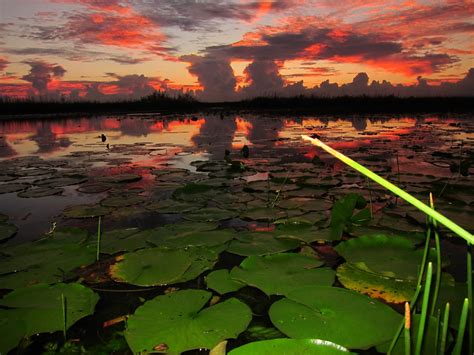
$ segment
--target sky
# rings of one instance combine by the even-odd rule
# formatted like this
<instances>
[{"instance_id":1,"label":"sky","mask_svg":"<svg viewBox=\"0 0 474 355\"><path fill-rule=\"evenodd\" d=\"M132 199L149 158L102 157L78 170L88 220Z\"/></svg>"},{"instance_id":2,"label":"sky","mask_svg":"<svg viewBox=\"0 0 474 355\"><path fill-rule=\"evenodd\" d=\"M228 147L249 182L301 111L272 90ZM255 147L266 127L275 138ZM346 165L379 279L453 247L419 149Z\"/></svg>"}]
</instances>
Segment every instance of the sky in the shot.
<instances>
[{"instance_id":1,"label":"sky","mask_svg":"<svg viewBox=\"0 0 474 355\"><path fill-rule=\"evenodd\" d=\"M302 94L327 96L348 95L397 95L401 96L474 95L474 1L317 0L271 1L235 0L0 0L0 96L23 97L37 97L50 99L113 101L119 99L136 99L161 89L172 95L188 93L204 101L230 101L265 95L293 96Z\"/></svg>"}]
</instances>

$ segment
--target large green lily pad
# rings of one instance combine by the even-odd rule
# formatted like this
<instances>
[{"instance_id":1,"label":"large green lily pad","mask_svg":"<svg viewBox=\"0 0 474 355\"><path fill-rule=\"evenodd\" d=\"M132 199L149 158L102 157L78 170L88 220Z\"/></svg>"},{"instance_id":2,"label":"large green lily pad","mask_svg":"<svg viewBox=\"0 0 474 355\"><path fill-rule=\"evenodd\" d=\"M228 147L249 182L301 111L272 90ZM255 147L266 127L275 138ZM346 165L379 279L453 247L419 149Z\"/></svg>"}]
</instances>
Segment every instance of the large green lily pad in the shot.
<instances>
[{"instance_id":1,"label":"large green lily pad","mask_svg":"<svg viewBox=\"0 0 474 355\"><path fill-rule=\"evenodd\" d=\"M190 266L180 278L175 281L178 282L184 282L189 281L194 279L206 271L212 269L217 262L219 254L226 248L224 246L218 245L219 246L207 247L195 247L187 248L186 251L188 253L192 256L193 260Z\"/></svg>"},{"instance_id":2,"label":"large green lily pad","mask_svg":"<svg viewBox=\"0 0 474 355\"><path fill-rule=\"evenodd\" d=\"M87 181L87 180L88 179L83 176L57 176L59 177L54 177L37 180L34 181L33 184L38 186L49 187L62 187L66 186L77 185Z\"/></svg>"},{"instance_id":3,"label":"large green lily pad","mask_svg":"<svg viewBox=\"0 0 474 355\"><path fill-rule=\"evenodd\" d=\"M264 340L250 343L234 349L227 354L230 355L264 355L287 354L324 355L330 355L353 354L345 348L341 346L325 340L315 339L284 339Z\"/></svg>"},{"instance_id":4,"label":"large green lily pad","mask_svg":"<svg viewBox=\"0 0 474 355\"><path fill-rule=\"evenodd\" d=\"M212 293L206 291L189 289L168 294L154 298L138 308L132 316L127 320L127 327L124 334L127 341L133 352L150 351L160 345L169 354L178 354L188 350L203 348L211 349L223 340L237 337L248 325L252 317L250 308L243 303L234 298L229 299L223 302L207 308L202 309L212 296Z\"/></svg>"},{"instance_id":5,"label":"large green lily pad","mask_svg":"<svg viewBox=\"0 0 474 355\"><path fill-rule=\"evenodd\" d=\"M366 201L360 194L350 193L345 196L341 199L335 202L331 211L331 229L336 239L341 236L342 232L353 224L363 224L370 220L370 213L368 209L363 209L366 205Z\"/></svg>"},{"instance_id":6,"label":"large green lily pad","mask_svg":"<svg viewBox=\"0 0 474 355\"><path fill-rule=\"evenodd\" d=\"M140 286L148 286L165 285L175 283L186 272L193 262L193 256L188 252L181 250L165 250L158 248L150 248L124 254L123 256L119 257L118 262L111 266L110 271L111 276L114 280Z\"/></svg>"},{"instance_id":7,"label":"large green lily pad","mask_svg":"<svg viewBox=\"0 0 474 355\"><path fill-rule=\"evenodd\" d=\"M416 280L410 280L388 277L381 274L372 273L359 268L351 263L344 263L338 267L337 272L338 279L344 287L354 290L367 295L373 298L382 299L390 303L402 303L411 300L416 288Z\"/></svg>"},{"instance_id":8,"label":"large green lily pad","mask_svg":"<svg viewBox=\"0 0 474 355\"><path fill-rule=\"evenodd\" d=\"M386 305L378 301L350 290L339 288L323 286L311 286L293 290L283 299L273 304L270 309L269 313L272 323L286 335L293 338L306 339L316 338L330 341L351 349L366 349L386 342L391 339L402 319L402 316Z\"/></svg>"},{"instance_id":9,"label":"large green lily pad","mask_svg":"<svg viewBox=\"0 0 474 355\"><path fill-rule=\"evenodd\" d=\"M234 292L245 286L245 284L231 278L230 275L229 270L225 269L219 269L221 270L216 270L210 273L206 277L206 281L207 287L214 290L220 294L226 294L224 293Z\"/></svg>"},{"instance_id":10,"label":"large green lily pad","mask_svg":"<svg viewBox=\"0 0 474 355\"><path fill-rule=\"evenodd\" d=\"M203 208L203 205L198 203L194 203L183 201L178 201L171 199L162 200L156 201L146 206L146 209L155 211L161 213L178 213L191 212Z\"/></svg>"},{"instance_id":11,"label":"large green lily pad","mask_svg":"<svg viewBox=\"0 0 474 355\"><path fill-rule=\"evenodd\" d=\"M60 282L67 278L72 276L71 271L75 268L95 262L96 243L88 243L83 240L84 233L75 232L75 229L71 231L67 230L56 232L53 238L18 245L3 249L3 253L7 255L0 260L0 288L14 289L39 283L51 283Z\"/></svg>"},{"instance_id":12,"label":"large green lily pad","mask_svg":"<svg viewBox=\"0 0 474 355\"><path fill-rule=\"evenodd\" d=\"M182 248L194 246L215 246L224 244L233 239L236 235L235 231L228 229L218 229L220 230L204 231L199 231L186 233L182 233L177 235L169 234L162 237L158 242L157 238L153 238L153 242L158 246L172 248ZM152 238L148 238L149 242Z\"/></svg>"},{"instance_id":13,"label":"large green lily pad","mask_svg":"<svg viewBox=\"0 0 474 355\"><path fill-rule=\"evenodd\" d=\"M64 216L71 218L90 218L102 216L109 214L112 210L111 208L98 205L78 205L72 206L66 208L63 212Z\"/></svg>"},{"instance_id":14,"label":"large green lily pad","mask_svg":"<svg viewBox=\"0 0 474 355\"><path fill-rule=\"evenodd\" d=\"M5 354L12 348L16 346L21 338L25 336L30 336L38 333L53 332L63 330L64 325L68 328L80 319L93 313L96 304L100 298L93 291L77 283L67 284L60 283L51 286L46 284L40 284L28 287L18 289L6 295L0 302L1 306L9 307L13 309L1 310L0 327L2 334L7 335L0 338L9 338L0 341L0 352ZM63 313L63 298L64 300L66 314Z\"/></svg>"},{"instance_id":15,"label":"large green lily pad","mask_svg":"<svg viewBox=\"0 0 474 355\"><path fill-rule=\"evenodd\" d=\"M335 272L329 268L317 268L323 264L323 262L312 257L294 253L281 253L267 256L250 256L243 261L239 267L234 267L230 274L231 278L251 286L259 288L268 295L285 295L294 290L306 286L316 285L329 286L333 284L335 277Z\"/></svg>"},{"instance_id":16,"label":"large green lily pad","mask_svg":"<svg viewBox=\"0 0 474 355\"><path fill-rule=\"evenodd\" d=\"M371 235L352 239L344 242L335 247L336 251L348 261L363 270L370 272L376 273L393 278L398 278L408 280L416 280L421 263L423 251L422 249L415 249L413 242L403 237L388 236L382 235ZM432 251L430 261L435 262L434 251Z\"/></svg>"},{"instance_id":17,"label":"large green lily pad","mask_svg":"<svg viewBox=\"0 0 474 355\"><path fill-rule=\"evenodd\" d=\"M173 224L169 224L150 230L149 231L147 238L148 241L158 246L163 242L167 240L171 240L177 238L183 237L189 234L215 230L218 226L218 223L212 222L183 222L185 223Z\"/></svg>"},{"instance_id":18,"label":"large green lily pad","mask_svg":"<svg viewBox=\"0 0 474 355\"><path fill-rule=\"evenodd\" d=\"M0 187L0 194L11 193L25 190L31 186L29 184L17 183L12 183L10 184L1 184Z\"/></svg>"},{"instance_id":19,"label":"large green lily pad","mask_svg":"<svg viewBox=\"0 0 474 355\"><path fill-rule=\"evenodd\" d=\"M239 233L235 239L231 241L227 251L231 253L243 256L260 255L266 255L275 254L297 248L300 244L300 242L296 240L284 240L276 239L273 233L261 232L250 232L246 233Z\"/></svg>"}]
</instances>

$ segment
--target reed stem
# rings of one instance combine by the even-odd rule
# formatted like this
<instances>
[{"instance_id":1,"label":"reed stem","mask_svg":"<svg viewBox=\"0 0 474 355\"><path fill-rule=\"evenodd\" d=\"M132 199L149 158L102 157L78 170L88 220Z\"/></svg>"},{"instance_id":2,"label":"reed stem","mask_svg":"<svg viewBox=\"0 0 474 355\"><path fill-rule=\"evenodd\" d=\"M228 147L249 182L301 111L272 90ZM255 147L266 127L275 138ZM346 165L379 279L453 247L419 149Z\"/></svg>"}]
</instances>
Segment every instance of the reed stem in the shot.
<instances>
[{"instance_id":1,"label":"reed stem","mask_svg":"<svg viewBox=\"0 0 474 355\"><path fill-rule=\"evenodd\" d=\"M446 303L443 320L441 336L439 349L438 352L441 355L443 355L445 352L447 335L449 322L450 304Z\"/></svg>"},{"instance_id":2,"label":"reed stem","mask_svg":"<svg viewBox=\"0 0 474 355\"><path fill-rule=\"evenodd\" d=\"M435 286L432 298L432 302L430 315L433 315L436 308L439 293L441 278L441 251L439 234L437 228L437 224L436 220L431 220L433 227L435 240L436 260ZM430 207L434 210L434 201L432 193L430 193Z\"/></svg>"},{"instance_id":3,"label":"reed stem","mask_svg":"<svg viewBox=\"0 0 474 355\"><path fill-rule=\"evenodd\" d=\"M464 300L460 321L459 322L458 333L457 333L455 345L453 350L452 355L461 355L464 337L465 330L467 319L469 305L469 301L466 297Z\"/></svg>"},{"instance_id":4,"label":"reed stem","mask_svg":"<svg viewBox=\"0 0 474 355\"><path fill-rule=\"evenodd\" d=\"M314 145L318 146L348 165L376 182L389 190L409 203L413 205L432 218L452 231L459 236L474 245L474 236L469 232L438 212L434 210L416 198L365 167L339 152L328 146L318 139L310 137L306 135L302 135L302 139L310 141Z\"/></svg>"},{"instance_id":5,"label":"reed stem","mask_svg":"<svg viewBox=\"0 0 474 355\"><path fill-rule=\"evenodd\" d=\"M63 292L62 294L61 292L62 313L63 327L63 333L64 341L66 341L67 337L66 338L67 324L67 316L66 303L66 299Z\"/></svg>"},{"instance_id":6,"label":"reed stem","mask_svg":"<svg viewBox=\"0 0 474 355\"><path fill-rule=\"evenodd\" d=\"M97 261L99 261L100 250L101 234L101 216L99 216L98 224L97 237L96 260Z\"/></svg>"},{"instance_id":7,"label":"reed stem","mask_svg":"<svg viewBox=\"0 0 474 355\"><path fill-rule=\"evenodd\" d=\"M432 277L432 271L433 267L430 261L427 268L427 274L424 287L423 299L419 325L416 344L415 351L415 355L420 355L423 343L424 334L425 326L427 315L428 303L429 305L430 292Z\"/></svg>"},{"instance_id":8,"label":"reed stem","mask_svg":"<svg viewBox=\"0 0 474 355\"><path fill-rule=\"evenodd\" d=\"M472 276L473 272L472 263L472 247L469 242L467 245L467 292L469 304L468 312L469 316L469 339L468 348L469 354L473 354L474 350L473 338L474 338L474 327L473 296L473 287Z\"/></svg>"},{"instance_id":9,"label":"reed stem","mask_svg":"<svg viewBox=\"0 0 474 355\"><path fill-rule=\"evenodd\" d=\"M411 323L411 319L410 306L408 302L405 302L405 318L404 335L405 355L410 355L411 353L411 338L410 333Z\"/></svg>"}]
</instances>

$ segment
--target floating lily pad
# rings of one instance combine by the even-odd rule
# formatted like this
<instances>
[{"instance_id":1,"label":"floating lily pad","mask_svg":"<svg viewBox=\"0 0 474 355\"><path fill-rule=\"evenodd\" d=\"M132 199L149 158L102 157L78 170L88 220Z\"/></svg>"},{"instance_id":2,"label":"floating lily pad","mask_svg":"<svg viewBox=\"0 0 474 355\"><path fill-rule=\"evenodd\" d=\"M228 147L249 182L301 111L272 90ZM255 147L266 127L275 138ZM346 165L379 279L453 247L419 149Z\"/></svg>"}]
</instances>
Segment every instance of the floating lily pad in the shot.
<instances>
[{"instance_id":1,"label":"floating lily pad","mask_svg":"<svg viewBox=\"0 0 474 355\"><path fill-rule=\"evenodd\" d=\"M12 237L17 233L18 229L15 225L7 223L0 223L0 241L7 239Z\"/></svg>"},{"instance_id":2,"label":"floating lily pad","mask_svg":"<svg viewBox=\"0 0 474 355\"><path fill-rule=\"evenodd\" d=\"M118 196L112 196L108 197L101 201L100 202L101 205L107 207L125 207L143 203L147 200L144 196L136 195L130 194L132 195Z\"/></svg>"},{"instance_id":3,"label":"floating lily pad","mask_svg":"<svg viewBox=\"0 0 474 355\"><path fill-rule=\"evenodd\" d=\"M142 179L143 178L139 175L135 174L119 174L117 175L106 176L98 179L102 182L109 183L129 183L138 181Z\"/></svg>"},{"instance_id":4,"label":"floating lily pad","mask_svg":"<svg viewBox=\"0 0 474 355\"><path fill-rule=\"evenodd\" d=\"M212 247L199 247L187 248L186 251L192 256L193 260L190 266L180 278L175 281L178 282L184 282L192 280L196 278L204 272L208 270L212 269L218 260L219 253L223 251L226 247L218 246Z\"/></svg>"},{"instance_id":5,"label":"floating lily pad","mask_svg":"<svg viewBox=\"0 0 474 355\"><path fill-rule=\"evenodd\" d=\"M416 281L397 278L393 278L363 270L350 263L344 263L338 267L337 272L338 279L344 287L354 290L367 295L373 298L382 299L390 303L402 303L411 300L416 288Z\"/></svg>"},{"instance_id":6,"label":"floating lily pad","mask_svg":"<svg viewBox=\"0 0 474 355\"><path fill-rule=\"evenodd\" d=\"M204 184L192 183L188 183L188 184L175 190L176 191L172 194L176 197L180 197L182 195L197 194L201 194L209 191L215 189L215 188L209 185Z\"/></svg>"},{"instance_id":7,"label":"floating lily pad","mask_svg":"<svg viewBox=\"0 0 474 355\"><path fill-rule=\"evenodd\" d=\"M194 246L212 246L221 245L233 239L236 235L235 231L228 229L218 229L220 230L204 231L188 232L177 234L169 234L158 239L155 234L155 238L148 238L148 240L156 244L157 246L171 248L184 248Z\"/></svg>"},{"instance_id":8,"label":"floating lily pad","mask_svg":"<svg viewBox=\"0 0 474 355\"><path fill-rule=\"evenodd\" d=\"M230 274L231 278L246 284L260 289L268 295L284 295L295 289L312 285L331 286L335 278L335 272L329 268L317 268L324 263L315 258L295 253L283 253L266 256L251 256L247 258L241 263L239 267L234 267Z\"/></svg>"},{"instance_id":9,"label":"floating lily pad","mask_svg":"<svg viewBox=\"0 0 474 355\"><path fill-rule=\"evenodd\" d=\"M84 184L77 188L77 192L78 191L82 193L92 193L90 194L106 192L111 189L111 186L107 184L101 183L91 183L89 184Z\"/></svg>"},{"instance_id":10,"label":"floating lily pad","mask_svg":"<svg viewBox=\"0 0 474 355\"><path fill-rule=\"evenodd\" d=\"M8 215L7 215L0 213L0 223L3 223L8 221L9 219Z\"/></svg>"},{"instance_id":11,"label":"floating lily pad","mask_svg":"<svg viewBox=\"0 0 474 355\"><path fill-rule=\"evenodd\" d=\"M341 199L335 202L331 211L331 229L335 239L339 238L343 231L354 224L357 225L363 224L369 221L371 217L369 209L362 209L367 205L365 200L360 194L349 193Z\"/></svg>"},{"instance_id":12,"label":"floating lily pad","mask_svg":"<svg viewBox=\"0 0 474 355\"><path fill-rule=\"evenodd\" d=\"M341 346L325 340L315 339L285 339L280 339L266 340L249 343L235 349L229 352L228 355L263 355L286 354L325 355L330 355L353 354L345 348Z\"/></svg>"},{"instance_id":13,"label":"floating lily pad","mask_svg":"<svg viewBox=\"0 0 474 355\"><path fill-rule=\"evenodd\" d=\"M331 341L351 349L367 349L391 340L400 323L402 316L386 305L378 301L350 290L339 288L323 286L311 286L298 289L291 292L283 299L274 303L270 308L269 313L272 323L289 337L306 339L315 338Z\"/></svg>"},{"instance_id":14,"label":"floating lily pad","mask_svg":"<svg viewBox=\"0 0 474 355\"><path fill-rule=\"evenodd\" d=\"M80 319L93 313L96 304L100 298L93 291L77 283L67 284L60 283L51 286L46 284L41 284L29 287L18 289L6 295L0 302L0 306L10 307L13 309L2 310L0 324L0 328L3 334L9 334L1 338L10 338L10 341L0 340L0 352L6 354L10 349L14 348L23 337L40 333L60 331L66 326L67 329ZM63 313L63 299L64 299L66 314ZM8 320L5 322L4 316Z\"/></svg>"},{"instance_id":15,"label":"floating lily pad","mask_svg":"<svg viewBox=\"0 0 474 355\"><path fill-rule=\"evenodd\" d=\"M228 252L235 254L244 256L261 255L267 255L274 254L290 250L299 247L300 242L296 240L281 240L275 238L274 234L262 232L262 233L255 232L255 233L250 232L248 233L239 233L236 238L232 241L227 249Z\"/></svg>"},{"instance_id":16,"label":"floating lily pad","mask_svg":"<svg viewBox=\"0 0 474 355\"><path fill-rule=\"evenodd\" d=\"M212 296L210 292L192 289L175 292L154 298L138 308L128 320L125 332L125 337L132 351L136 353L143 351L152 351L155 347L162 345L167 353L174 354L201 348L210 349L223 340L237 337L248 325L251 319L251 311L248 306L234 298L229 299L223 302L207 308L202 309Z\"/></svg>"},{"instance_id":17,"label":"floating lily pad","mask_svg":"<svg viewBox=\"0 0 474 355\"><path fill-rule=\"evenodd\" d=\"M183 214L183 218L187 220L199 222L211 222L224 220L233 218L237 216L237 212L218 208L208 207L194 212Z\"/></svg>"},{"instance_id":18,"label":"floating lily pad","mask_svg":"<svg viewBox=\"0 0 474 355\"><path fill-rule=\"evenodd\" d=\"M335 247L336 251L348 261L357 267L368 272L376 273L388 277L409 280L416 280L418 275L423 253L423 249L415 249L412 242L406 238L393 236L389 237L384 235L373 235L371 236L364 236L346 241ZM430 251L430 261L435 262L434 250Z\"/></svg>"},{"instance_id":19,"label":"floating lily pad","mask_svg":"<svg viewBox=\"0 0 474 355\"><path fill-rule=\"evenodd\" d=\"M18 197L29 198L36 198L62 194L65 190L61 188L49 187L38 187L36 188L32 188L18 193Z\"/></svg>"},{"instance_id":20,"label":"floating lily pad","mask_svg":"<svg viewBox=\"0 0 474 355\"><path fill-rule=\"evenodd\" d=\"M164 200L156 201L146 206L146 209L155 211L161 213L179 213L190 212L195 211L204 207L201 203L194 203L183 201L178 201L171 199L166 199Z\"/></svg>"},{"instance_id":21,"label":"floating lily pad","mask_svg":"<svg viewBox=\"0 0 474 355\"><path fill-rule=\"evenodd\" d=\"M15 183L11 183L9 184L0 184L0 194L11 193L25 190L31 186L29 184Z\"/></svg>"},{"instance_id":22,"label":"floating lily pad","mask_svg":"<svg viewBox=\"0 0 474 355\"><path fill-rule=\"evenodd\" d=\"M278 201L277 206L281 208L292 209L299 209L303 211L329 211L332 206L332 202L322 199L318 199L296 198L287 199Z\"/></svg>"},{"instance_id":23,"label":"floating lily pad","mask_svg":"<svg viewBox=\"0 0 474 355\"><path fill-rule=\"evenodd\" d=\"M225 269L220 269L222 270L217 270L212 272L206 276L206 281L207 287L214 290L220 294L226 294L224 293L234 292L245 286L245 284L230 278L229 270Z\"/></svg>"},{"instance_id":24,"label":"floating lily pad","mask_svg":"<svg viewBox=\"0 0 474 355\"><path fill-rule=\"evenodd\" d=\"M26 243L6 248L1 251L8 256L0 258L0 288L14 289L39 283L48 283L61 282L66 278L72 276L71 271L78 267L95 262L96 249L96 245L92 243L81 242L84 234L65 231L56 231L54 237L34 242Z\"/></svg>"},{"instance_id":25,"label":"floating lily pad","mask_svg":"<svg viewBox=\"0 0 474 355\"><path fill-rule=\"evenodd\" d=\"M110 275L114 280L140 286L151 286L172 284L178 281L191 265L193 261L193 256L188 252L181 250L165 250L158 248L150 248L127 253L118 258L118 262L111 266L110 271Z\"/></svg>"},{"instance_id":26,"label":"floating lily pad","mask_svg":"<svg viewBox=\"0 0 474 355\"><path fill-rule=\"evenodd\" d=\"M151 245L146 240L147 235L144 233L147 231L141 231L137 228L126 228L124 229L120 229L108 231L102 234L101 239L100 252L102 253L113 254L122 251L129 251L129 252L144 248Z\"/></svg>"},{"instance_id":27,"label":"floating lily pad","mask_svg":"<svg viewBox=\"0 0 474 355\"><path fill-rule=\"evenodd\" d=\"M282 218L287 217L287 211L276 208L258 207L256 208L249 209L243 212L240 216L243 219L247 219L259 221L274 221L278 219L278 218Z\"/></svg>"},{"instance_id":28,"label":"floating lily pad","mask_svg":"<svg viewBox=\"0 0 474 355\"><path fill-rule=\"evenodd\" d=\"M69 177L65 176L67 177L53 177L34 181L33 184L38 186L57 187L62 187L66 186L77 185L87 181L87 178L83 177Z\"/></svg>"},{"instance_id":29,"label":"floating lily pad","mask_svg":"<svg viewBox=\"0 0 474 355\"><path fill-rule=\"evenodd\" d=\"M64 216L71 218L90 218L107 215L113 210L111 208L98 205L77 205L75 206L71 206L66 208L63 212Z\"/></svg>"}]
</instances>

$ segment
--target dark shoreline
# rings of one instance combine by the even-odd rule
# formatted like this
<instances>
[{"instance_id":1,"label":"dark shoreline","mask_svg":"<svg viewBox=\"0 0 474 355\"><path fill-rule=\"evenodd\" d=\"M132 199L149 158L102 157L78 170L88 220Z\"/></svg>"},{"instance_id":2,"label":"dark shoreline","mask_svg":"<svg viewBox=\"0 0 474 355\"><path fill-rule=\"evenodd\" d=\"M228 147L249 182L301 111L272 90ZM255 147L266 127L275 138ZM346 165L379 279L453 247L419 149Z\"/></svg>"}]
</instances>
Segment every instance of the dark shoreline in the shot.
<instances>
[{"instance_id":1,"label":"dark shoreline","mask_svg":"<svg viewBox=\"0 0 474 355\"><path fill-rule=\"evenodd\" d=\"M446 97L402 98L389 96L391 97L342 97L328 98L302 97L280 98L276 97L255 99L236 102L207 103L186 99L145 100L126 102L105 103L85 102L68 102L0 101L0 120L61 118L67 116L85 116L134 114L138 115L155 114L167 115L172 114L185 114L212 113L222 115L244 112L274 114L403 114L427 114L474 113L474 97Z\"/></svg>"}]
</instances>

